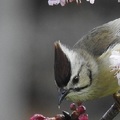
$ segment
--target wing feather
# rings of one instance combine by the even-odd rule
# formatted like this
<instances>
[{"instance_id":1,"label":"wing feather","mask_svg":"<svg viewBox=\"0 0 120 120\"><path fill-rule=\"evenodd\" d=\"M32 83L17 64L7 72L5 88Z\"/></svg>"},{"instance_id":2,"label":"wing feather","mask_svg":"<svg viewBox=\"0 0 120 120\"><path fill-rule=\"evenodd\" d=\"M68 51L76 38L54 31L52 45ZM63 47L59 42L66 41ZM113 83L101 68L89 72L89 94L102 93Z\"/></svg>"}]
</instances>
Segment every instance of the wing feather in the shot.
<instances>
[{"instance_id":1,"label":"wing feather","mask_svg":"<svg viewBox=\"0 0 120 120\"><path fill-rule=\"evenodd\" d=\"M108 48L116 44L116 43L120 43L120 18L118 19L117 19L113 21L107 23L95 28L89 32L88 33L88 34L82 37L74 46L74 48L79 48L87 50L87 51L95 56L99 56L103 54Z\"/></svg>"}]
</instances>

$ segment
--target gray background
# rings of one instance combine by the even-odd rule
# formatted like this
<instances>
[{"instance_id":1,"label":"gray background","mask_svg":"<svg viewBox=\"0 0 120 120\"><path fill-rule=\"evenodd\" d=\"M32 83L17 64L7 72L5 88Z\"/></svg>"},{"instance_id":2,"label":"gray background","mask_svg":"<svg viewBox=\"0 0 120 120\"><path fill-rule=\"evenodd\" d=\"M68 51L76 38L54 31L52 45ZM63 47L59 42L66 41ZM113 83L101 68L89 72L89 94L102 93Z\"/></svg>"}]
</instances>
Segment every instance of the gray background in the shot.
<instances>
[{"instance_id":1,"label":"gray background","mask_svg":"<svg viewBox=\"0 0 120 120\"><path fill-rule=\"evenodd\" d=\"M47 5L47 0L0 0L0 120L28 120L35 113L41 113L47 116L53 116L62 111L63 109L69 111L69 106L70 102L64 101L62 105L60 111L57 107L57 97L58 95L56 87L54 83L54 75L53 68L54 54L54 50L53 45L54 41L59 40L65 44L72 46L76 42L85 34L91 29L97 26L120 17L120 3L117 2L117 0L96 0L94 5L92 5L84 0L82 0L82 5L76 5L75 3L69 4L64 7L58 6L51 7ZM112 97L106 97L98 100L85 102L84 104L87 108L87 112L89 115L90 120L98 120L103 114L111 105L113 101ZM120 115L114 120L119 120Z\"/></svg>"}]
</instances>

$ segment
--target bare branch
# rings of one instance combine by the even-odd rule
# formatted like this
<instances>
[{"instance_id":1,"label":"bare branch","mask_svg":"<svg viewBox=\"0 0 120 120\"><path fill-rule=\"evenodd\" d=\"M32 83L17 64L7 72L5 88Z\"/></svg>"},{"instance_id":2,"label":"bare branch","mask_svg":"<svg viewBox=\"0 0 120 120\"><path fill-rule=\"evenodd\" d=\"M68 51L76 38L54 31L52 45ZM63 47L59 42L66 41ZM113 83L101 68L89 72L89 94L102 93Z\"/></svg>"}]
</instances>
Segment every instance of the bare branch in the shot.
<instances>
[{"instance_id":1,"label":"bare branch","mask_svg":"<svg viewBox=\"0 0 120 120\"><path fill-rule=\"evenodd\" d=\"M113 95L113 96L115 100L115 102L108 110L102 117L100 120L113 120L117 115L120 111L120 94L118 91L117 93Z\"/></svg>"}]
</instances>

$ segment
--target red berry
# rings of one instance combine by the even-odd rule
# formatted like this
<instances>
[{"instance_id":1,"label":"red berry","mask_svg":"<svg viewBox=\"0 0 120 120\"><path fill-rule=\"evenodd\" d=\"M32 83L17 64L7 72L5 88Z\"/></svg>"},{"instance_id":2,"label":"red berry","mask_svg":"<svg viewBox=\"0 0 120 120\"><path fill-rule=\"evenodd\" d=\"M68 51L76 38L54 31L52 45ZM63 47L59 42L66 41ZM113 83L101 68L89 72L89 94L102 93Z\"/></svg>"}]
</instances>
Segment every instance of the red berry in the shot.
<instances>
[{"instance_id":1,"label":"red berry","mask_svg":"<svg viewBox=\"0 0 120 120\"><path fill-rule=\"evenodd\" d=\"M75 103L71 103L73 104L70 104L70 109L73 110L71 111L76 110L76 106Z\"/></svg>"},{"instance_id":2,"label":"red berry","mask_svg":"<svg viewBox=\"0 0 120 120\"><path fill-rule=\"evenodd\" d=\"M48 118L50 117L47 117L43 120L56 120L56 118L54 117Z\"/></svg>"},{"instance_id":3,"label":"red berry","mask_svg":"<svg viewBox=\"0 0 120 120\"><path fill-rule=\"evenodd\" d=\"M64 116L62 114L58 114L55 116L55 120L64 120Z\"/></svg>"},{"instance_id":4,"label":"red berry","mask_svg":"<svg viewBox=\"0 0 120 120\"><path fill-rule=\"evenodd\" d=\"M78 120L88 120L88 114L81 114L83 115L79 116Z\"/></svg>"},{"instance_id":5,"label":"red berry","mask_svg":"<svg viewBox=\"0 0 120 120\"><path fill-rule=\"evenodd\" d=\"M83 105L79 106L78 107L76 110L78 113L78 114L82 114L85 113L86 109Z\"/></svg>"},{"instance_id":6,"label":"red berry","mask_svg":"<svg viewBox=\"0 0 120 120\"><path fill-rule=\"evenodd\" d=\"M34 116L29 119L32 120L43 120L47 117L42 116L44 115L39 114L35 114Z\"/></svg>"}]
</instances>

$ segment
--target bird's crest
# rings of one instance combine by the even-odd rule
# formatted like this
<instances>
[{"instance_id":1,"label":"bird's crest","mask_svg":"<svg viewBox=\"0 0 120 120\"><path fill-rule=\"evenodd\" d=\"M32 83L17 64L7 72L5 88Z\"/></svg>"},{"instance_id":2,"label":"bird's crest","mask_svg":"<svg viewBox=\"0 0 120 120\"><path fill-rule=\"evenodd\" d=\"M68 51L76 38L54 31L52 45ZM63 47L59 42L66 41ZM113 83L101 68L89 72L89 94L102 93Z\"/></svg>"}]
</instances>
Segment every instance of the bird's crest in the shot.
<instances>
[{"instance_id":1,"label":"bird's crest","mask_svg":"<svg viewBox=\"0 0 120 120\"><path fill-rule=\"evenodd\" d=\"M66 86L70 79L71 73L71 69L70 62L68 58L64 52L63 51L62 47L66 47L59 42L61 41L58 41L54 43L55 52L54 65L54 69L55 79L58 86L58 87L62 87Z\"/></svg>"}]
</instances>

